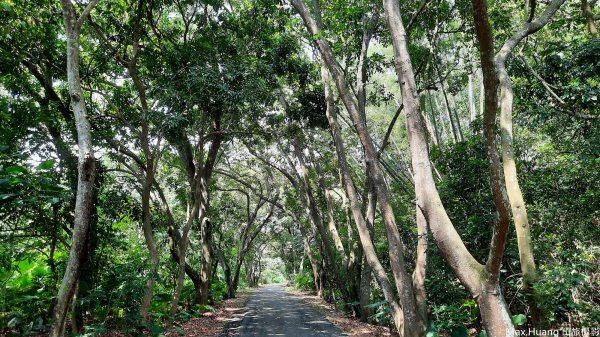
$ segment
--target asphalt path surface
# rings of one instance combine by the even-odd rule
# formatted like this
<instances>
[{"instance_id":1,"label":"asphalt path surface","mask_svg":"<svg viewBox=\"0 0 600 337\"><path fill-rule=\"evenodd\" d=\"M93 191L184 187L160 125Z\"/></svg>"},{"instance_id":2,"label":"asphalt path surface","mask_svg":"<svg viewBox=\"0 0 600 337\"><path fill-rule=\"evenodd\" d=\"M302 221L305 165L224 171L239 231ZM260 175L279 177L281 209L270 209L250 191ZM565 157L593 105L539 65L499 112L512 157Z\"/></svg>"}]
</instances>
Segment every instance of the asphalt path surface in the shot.
<instances>
[{"instance_id":1,"label":"asphalt path surface","mask_svg":"<svg viewBox=\"0 0 600 337\"><path fill-rule=\"evenodd\" d=\"M235 319L226 325L222 336L230 336L251 337L258 336L321 337L336 337L346 336L320 313L309 306L301 300L286 292L282 286L269 286L256 289L250 296L243 311L237 314Z\"/></svg>"}]
</instances>

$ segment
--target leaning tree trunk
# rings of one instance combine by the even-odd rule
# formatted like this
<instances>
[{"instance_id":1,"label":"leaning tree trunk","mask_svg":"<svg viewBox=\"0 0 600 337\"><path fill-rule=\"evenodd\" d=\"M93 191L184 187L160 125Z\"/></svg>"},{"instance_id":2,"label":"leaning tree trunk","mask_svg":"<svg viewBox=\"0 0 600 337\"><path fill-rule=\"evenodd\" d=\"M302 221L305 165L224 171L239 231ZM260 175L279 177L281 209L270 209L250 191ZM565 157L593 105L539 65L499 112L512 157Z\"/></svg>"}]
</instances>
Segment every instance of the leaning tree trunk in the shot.
<instances>
[{"instance_id":1,"label":"leaning tree trunk","mask_svg":"<svg viewBox=\"0 0 600 337\"><path fill-rule=\"evenodd\" d=\"M417 198L417 205L422 212L441 253L461 282L478 302L486 329L489 336L514 336L514 328L498 285L498 280L508 227L507 206L502 197L502 181L498 180L499 164L494 139L491 135L495 129L487 127L488 153L490 160L490 177L495 205L499 215L499 220L495 225L487 264L483 266L477 262L467 249L450 220L440 199L433 177L423 123L420 117L417 90L406 38L406 34L400 14L399 4L397 0L384 0L384 7L393 45L396 71L401 90L406 116L412 162L415 174L415 191ZM490 100L486 99L486 108L489 117ZM477 21L476 28L480 28Z\"/></svg>"},{"instance_id":2,"label":"leaning tree trunk","mask_svg":"<svg viewBox=\"0 0 600 337\"><path fill-rule=\"evenodd\" d=\"M390 196L378 158L378 154L373 141L368 132L364 121L349 89L344 75L328 43L322 38L318 37L320 32L316 22L312 17L303 1L297 0L292 0L292 4L301 16L308 31L313 37L321 53L322 59L332 75L343 103L349 113L359 139L364 149L365 160L369 166L369 172L375 186L389 245L389 251L390 263L396 287L400 300L404 322L398 321L398 329L406 336L420 336L425 326L425 322L419 322L411 279L406 270L403 255L404 246L398 231L390 200ZM360 238L363 246L367 243Z\"/></svg>"},{"instance_id":3,"label":"leaning tree trunk","mask_svg":"<svg viewBox=\"0 0 600 337\"><path fill-rule=\"evenodd\" d=\"M305 198L308 204L307 215L316 228L323 243L323 252L325 262L332 268L331 272L334 280L342 295L346 303L352 303L346 286L347 282L347 273L341 271L336 261L328 231L323 224L322 219L317 207L316 200L313 193L308 172L298 139L294 140L293 148L299 164L299 170L298 174L303 184L303 191L305 194Z\"/></svg>"},{"instance_id":4,"label":"leaning tree trunk","mask_svg":"<svg viewBox=\"0 0 600 337\"><path fill-rule=\"evenodd\" d=\"M346 272L348 272L350 266L348 257L345 251L336 223L334 213L334 208L333 199L331 195L331 191L327 188L324 175L317 160L315 159L313 154L311 157L312 162L318 177L318 183L319 187L323 193L326 204L327 212L327 220L329 232L333 240L334 245L341 259Z\"/></svg>"},{"instance_id":5,"label":"leaning tree trunk","mask_svg":"<svg viewBox=\"0 0 600 337\"><path fill-rule=\"evenodd\" d=\"M327 103L327 115L342 177L342 182L348 197L349 204L354 220L356 224L364 255L369 267L364 269L373 273L390 308L391 314L397 329L400 334L404 333L405 319L404 314L394 292L393 287L389 280L386 272L378 258L375 249L368 226L359 205L358 196L353 183L347 159L344 145L337 119L333 98L329 84L329 75L325 65L322 65L321 74L325 88ZM369 215L370 213L374 218L375 210L375 199L373 199ZM362 293L363 303L368 301L367 295Z\"/></svg>"},{"instance_id":6,"label":"leaning tree trunk","mask_svg":"<svg viewBox=\"0 0 600 337\"><path fill-rule=\"evenodd\" d=\"M531 236L525 202L519 183L515 160L512 117L513 111L513 92L512 83L505 67L506 60L520 41L544 27L564 2L566 0L554 0L547 7L540 17L535 22L528 22L510 38L504 44L495 57L494 67L500 88L500 118L503 170L507 193L511 208L516 232L521 269L523 276L523 286L527 299L534 326L541 329L547 326L544 320L544 314L536 305L533 290L533 284L537 279L537 274L531 241ZM495 91L489 94L496 95Z\"/></svg>"},{"instance_id":7,"label":"leaning tree trunk","mask_svg":"<svg viewBox=\"0 0 600 337\"><path fill-rule=\"evenodd\" d=\"M590 34L594 35L598 34L598 31L595 22L593 11L591 6L588 0L581 0L581 4L582 14L586 20L586 25L587 29Z\"/></svg>"},{"instance_id":8,"label":"leaning tree trunk","mask_svg":"<svg viewBox=\"0 0 600 337\"><path fill-rule=\"evenodd\" d=\"M315 285L315 289L319 297L322 297L322 293L323 289L320 286L319 268L315 258L314 257L310 245L308 237L302 224L298 223L302 234L304 251L310 262L313 274L313 280Z\"/></svg>"},{"instance_id":9,"label":"leaning tree trunk","mask_svg":"<svg viewBox=\"0 0 600 337\"><path fill-rule=\"evenodd\" d=\"M175 221L169 207L164 193L158 184L154 185L162 202L165 206L168 223L167 226L167 233L169 237L169 250L172 259L178 266L180 262L178 253L179 251L178 243L181 242L181 234L175 227ZM188 263L184 263L185 272L191 280L194 286L195 291L194 304L200 303L201 294L200 289L200 278L198 273L192 269L192 268Z\"/></svg>"},{"instance_id":10,"label":"leaning tree trunk","mask_svg":"<svg viewBox=\"0 0 600 337\"><path fill-rule=\"evenodd\" d=\"M374 312L373 308L368 307L371 302L371 291L372 269L365 256L365 264L363 267L360 278L360 285L359 294L361 321L366 322L368 321L369 317L373 316ZM374 224L376 212L376 193L370 182L365 185L368 190L367 195L366 225L372 240L374 229Z\"/></svg>"},{"instance_id":11,"label":"leaning tree trunk","mask_svg":"<svg viewBox=\"0 0 600 337\"><path fill-rule=\"evenodd\" d=\"M417 310L421 322L427 322L427 300L425 283L427 264L427 250L428 246L427 233L427 225L425 217L421 209L417 205L415 210L416 214L417 233L418 237L417 243L415 268L412 275L413 289L414 287Z\"/></svg>"},{"instance_id":12,"label":"leaning tree trunk","mask_svg":"<svg viewBox=\"0 0 600 337\"><path fill-rule=\"evenodd\" d=\"M92 207L92 198L95 175L95 163L90 126L87 116L85 102L79 72L79 41L81 26L98 0L90 1L78 19L72 3L68 0L61 0L67 41L67 71L69 91L77 132L77 139L79 151L78 158L78 178L72 243L66 270L60 286L52 316L52 323L50 335L54 337L62 337L65 333L66 317L69 303L73 296L76 284L79 277L85 252Z\"/></svg>"}]
</instances>

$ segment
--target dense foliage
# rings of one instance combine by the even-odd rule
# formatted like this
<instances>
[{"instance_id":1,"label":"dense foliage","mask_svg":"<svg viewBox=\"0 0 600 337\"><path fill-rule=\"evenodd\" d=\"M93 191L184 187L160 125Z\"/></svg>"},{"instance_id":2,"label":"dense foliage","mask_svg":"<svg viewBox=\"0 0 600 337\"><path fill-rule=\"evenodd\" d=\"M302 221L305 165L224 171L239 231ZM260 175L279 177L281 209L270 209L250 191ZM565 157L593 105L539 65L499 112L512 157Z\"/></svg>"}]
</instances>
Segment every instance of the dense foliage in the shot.
<instances>
[{"instance_id":1,"label":"dense foliage","mask_svg":"<svg viewBox=\"0 0 600 337\"><path fill-rule=\"evenodd\" d=\"M394 69L393 37L386 23L386 11L379 2L327 0L307 2L319 32L309 31L296 2L197 0L162 1L104 0L70 2L78 15L93 7L81 27L79 74L92 137L96 176L84 249L76 253L81 264L69 309L67 331L88 336L119 330L131 335L161 335L169 325L210 312L216 302L236 296L237 289L271 283L290 284L317 293L346 312L374 324L394 326L393 307L368 257L355 214L363 216L378 260L391 280L396 279L387 217L392 216L404 246L401 254L407 270L419 271L418 248L431 224L420 234L418 187L409 138L414 135ZM498 280L515 327L594 327L600 320L600 41L595 25L600 9L598 2L573 1L564 2L545 27L524 39L505 62L514 93L511 140L520 188L526 208L536 274L530 285L521 268L522 253L512 220ZM0 335L39 335L53 330L53 312L68 263L73 263L72 237L77 225L78 178L82 170L74 102L80 99L71 92L62 1L0 0L0 289ZM470 254L485 265L498 214L490 178L490 151L505 151L506 142L491 150L487 147L482 66L475 14L470 1L402 1L399 8L409 38L408 45L418 93L420 120L424 126L435 185L449 218ZM486 327L479 303L449 265L445 253L430 233L427 247L425 335L484 336ZM536 10L521 2L489 1L487 11L497 52L531 14L538 19L551 2L538 2ZM376 145L377 164L368 161L359 123L352 119L341 85L334 69L342 76L363 120L368 139ZM389 191L392 215L378 208L378 188ZM344 143L349 171L344 177L336 126ZM378 187L372 165L383 168L385 182ZM335 59L328 62L319 41L326 41ZM181 270L186 274L180 296L176 291ZM354 210L349 185L353 186L359 196ZM497 140L507 130L497 127Z\"/></svg>"}]
</instances>

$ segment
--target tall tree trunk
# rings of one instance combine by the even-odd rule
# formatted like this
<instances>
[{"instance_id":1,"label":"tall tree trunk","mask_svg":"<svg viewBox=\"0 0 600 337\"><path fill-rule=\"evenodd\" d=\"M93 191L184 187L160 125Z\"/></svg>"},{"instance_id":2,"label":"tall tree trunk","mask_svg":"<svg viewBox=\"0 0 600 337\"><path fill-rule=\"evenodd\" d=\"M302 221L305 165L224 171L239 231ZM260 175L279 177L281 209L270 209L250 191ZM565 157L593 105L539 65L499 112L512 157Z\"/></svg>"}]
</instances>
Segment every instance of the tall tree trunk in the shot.
<instances>
[{"instance_id":1,"label":"tall tree trunk","mask_svg":"<svg viewBox=\"0 0 600 337\"><path fill-rule=\"evenodd\" d=\"M475 103L474 93L473 74L469 73L468 76L468 103L470 114L470 122L474 122L477 117L477 111Z\"/></svg>"},{"instance_id":2,"label":"tall tree trunk","mask_svg":"<svg viewBox=\"0 0 600 337\"><path fill-rule=\"evenodd\" d=\"M581 0L581 4L582 14L586 20L586 26L589 33L593 35L597 35L598 31L595 22L593 11L591 6L588 0Z\"/></svg>"},{"instance_id":3,"label":"tall tree trunk","mask_svg":"<svg viewBox=\"0 0 600 337\"><path fill-rule=\"evenodd\" d=\"M238 258L234 271L233 284L233 288L232 297L236 296L237 289L239 285L239 279L241 272L241 268L245 255L240 258Z\"/></svg>"},{"instance_id":4,"label":"tall tree trunk","mask_svg":"<svg viewBox=\"0 0 600 337\"><path fill-rule=\"evenodd\" d=\"M303 241L303 245L304 253L308 257L312 270L313 274L313 278L316 292L320 298L322 294L322 289L320 289L319 284L320 284L319 279L319 270L317 262L312 252L310 245L310 241L307 233L305 227L304 227L300 218L296 213L290 212L300 231ZM301 191L297 191L298 195Z\"/></svg>"},{"instance_id":5,"label":"tall tree trunk","mask_svg":"<svg viewBox=\"0 0 600 337\"><path fill-rule=\"evenodd\" d=\"M169 314L171 318L167 321L167 326L170 327L172 323L172 320L178 309L180 296L184 281L185 273L187 247L189 240L189 233L192 226L198 217L200 209L200 204L198 196L198 191L194 190L196 197L189 207L187 219L182 231L181 239L177 244L179 251L178 255L179 257L179 265L177 271L177 277L172 301L170 307ZM199 221L204 221L206 217L202 214Z\"/></svg>"},{"instance_id":6,"label":"tall tree trunk","mask_svg":"<svg viewBox=\"0 0 600 337\"><path fill-rule=\"evenodd\" d=\"M427 223L424 214L417 204L415 212L416 216L417 230L418 240L417 240L415 268L412 275L412 280L415 293L415 298L420 321L424 322L428 322L427 311L427 297L425 285L427 262L427 250L428 246L427 229Z\"/></svg>"},{"instance_id":7,"label":"tall tree trunk","mask_svg":"<svg viewBox=\"0 0 600 337\"><path fill-rule=\"evenodd\" d=\"M145 292L140 305L140 315L143 321L147 320L148 312L152 299L159 266L159 255L153 235L151 212L151 194L154 184L157 161L158 156L152 150L150 144L149 115L148 117L149 108L146 96L146 89L139 76L137 67L138 53L140 49L139 41L141 37L139 23L143 2L142 0L138 5L138 20L134 23L134 27L130 61L119 59L124 66L126 66L137 91L142 113L140 139L141 145L145 160L145 167L139 164L141 170L145 173L142 182L142 190L141 194L142 210L142 221L143 233L150 257L150 269L146 285Z\"/></svg>"},{"instance_id":8,"label":"tall tree trunk","mask_svg":"<svg viewBox=\"0 0 600 337\"><path fill-rule=\"evenodd\" d=\"M334 245L342 261L343 265L347 272L349 268L349 263L348 258L336 225L334 214L334 207L331 192L327 187L325 181L325 177L322 171L318 162L315 158L311 151L311 160L312 162L318 177L318 184L321 191L323 192L327 210L327 218L328 228L330 233L333 240Z\"/></svg>"},{"instance_id":9,"label":"tall tree trunk","mask_svg":"<svg viewBox=\"0 0 600 337\"><path fill-rule=\"evenodd\" d=\"M435 111L440 111L440 115L439 113L440 118L441 134L442 136L445 135L445 138L454 140L454 138L451 138L446 128L446 124L444 120L444 116L441 112L440 104L436 95L433 95L434 102L435 106ZM451 129L450 133L451 131L452 133L452 127Z\"/></svg>"},{"instance_id":10,"label":"tall tree trunk","mask_svg":"<svg viewBox=\"0 0 600 337\"><path fill-rule=\"evenodd\" d=\"M436 109L437 110L436 106L433 105L431 92L430 94L429 90L428 89L427 93L429 105L429 110L431 115L431 119L435 135L436 141L436 145L439 145L441 142L441 136L440 131L438 128L435 113ZM426 109L425 108L425 113L427 113Z\"/></svg>"},{"instance_id":11,"label":"tall tree trunk","mask_svg":"<svg viewBox=\"0 0 600 337\"><path fill-rule=\"evenodd\" d=\"M331 93L329 86L329 75L324 65L322 65L321 74L328 100L327 114L341 172L343 177L342 181L349 200L350 207L357 229L363 250L365 258L370 268L364 268L367 270L371 269L381 288L385 299L390 307L390 311L395 325L401 335L404 331L405 322L404 314L386 272L378 258L369 231L358 202L358 196L353 183L348 164L344 145L339 127ZM375 202L373 202L371 211L374 216L375 211ZM363 293L363 302L367 299Z\"/></svg>"},{"instance_id":12,"label":"tall tree trunk","mask_svg":"<svg viewBox=\"0 0 600 337\"><path fill-rule=\"evenodd\" d=\"M169 207L162 188L155 181L155 188L162 202L165 206L167 218L168 220L167 233L169 237L169 248L171 257L176 264L180 264L179 253L178 255L179 250L178 243L182 241L181 233L175 228L175 221ZM184 266L186 273L194 285L195 293L194 304L199 304L201 295L199 274L186 262Z\"/></svg>"},{"instance_id":13,"label":"tall tree trunk","mask_svg":"<svg viewBox=\"0 0 600 337\"><path fill-rule=\"evenodd\" d=\"M429 136L428 138L433 144L437 146L438 144L437 133L434 128L428 116L425 103L425 98L424 94L420 96L421 103L422 101L421 106L423 107L422 112L422 118L424 119L427 131Z\"/></svg>"},{"instance_id":14,"label":"tall tree trunk","mask_svg":"<svg viewBox=\"0 0 600 337\"><path fill-rule=\"evenodd\" d=\"M150 199L153 183L154 185L154 160L153 156L147 157L146 172L142 190L142 222L143 232L148 250L150 255L150 269L143 298L140 307L140 315L143 321L146 321L153 294L153 290L156 282L159 264L159 255L153 236L152 226L151 222Z\"/></svg>"},{"instance_id":15,"label":"tall tree trunk","mask_svg":"<svg viewBox=\"0 0 600 337\"><path fill-rule=\"evenodd\" d=\"M211 178L222 142L221 119L222 112L218 110L212 116L213 136L205 160L194 158L191 144L184 133L185 140L177 146L185 168L190 188L188 192L189 206L188 217L182 235L182 240L178 245L180 249L180 263L174 295L170 310L171 318L176 313L185 274L186 256L185 256L189 239L188 237L191 226L197 221L201 237L201 244L200 297L200 304L208 304L208 293L212 268L210 249L212 229L208 216L209 202L209 182Z\"/></svg>"},{"instance_id":16,"label":"tall tree trunk","mask_svg":"<svg viewBox=\"0 0 600 337\"><path fill-rule=\"evenodd\" d=\"M235 285L235 278L239 278L239 272L236 272L239 270L236 264L236 270L235 275L233 280L231 274L231 270L223 252L219 247L215 247L215 254L217 258L223 269L225 280L227 287L227 292L226 294L227 298L235 298L235 290L237 285ZM241 262L240 265L241 267Z\"/></svg>"},{"instance_id":17,"label":"tall tree trunk","mask_svg":"<svg viewBox=\"0 0 600 337\"><path fill-rule=\"evenodd\" d=\"M503 65L497 64L500 84L501 106L500 120L501 132L502 157L504 176L508 197L511 207L514 224L516 230L520 264L523 277L523 289L526 294L530 313L535 327L541 328L543 324L541 322L543 315L537 307L535 302L532 285L537 279L537 273L532 249L530 227L527 214L526 207L518 179L513 147L512 120L512 105L513 97L512 86L509 78Z\"/></svg>"},{"instance_id":18,"label":"tall tree trunk","mask_svg":"<svg viewBox=\"0 0 600 337\"><path fill-rule=\"evenodd\" d=\"M373 308L369 308L368 305L371 304L371 291L372 269L365 256L365 264L362 270L360 284L360 295L361 317L361 321L366 322L368 321L369 317L373 316L374 312ZM376 212L376 192L374 188L367 177L366 189L368 190L367 199L366 220L366 226L371 239L372 241L374 230L374 224Z\"/></svg>"},{"instance_id":19,"label":"tall tree trunk","mask_svg":"<svg viewBox=\"0 0 600 337\"><path fill-rule=\"evenodd\" d=\"M459 279L477 300L481 310L483 320L489 336L513 336L515 332L498 285L498 279L508 225L504 205L495 198L495 203L501 220L495 225L488 261L485 267L478 263L468 251L449 218L440 199L433 177L423 125L419 112L417 89L407 44L406 35L400 14L399 4L397 0L384 0L384 7L391 36L394 51L396 72L398 77L407 118L407 126L413 167L415 174L415 189L418 207L422 211L441 253ZM497 197L498 180L492 176L493 194ZM497 173L499 167L493 163L490 166L490 172ZM493 141L487 148L496 150Z\"/></svg>"},{"instance_id":20,"label":"tall tree trunk","mask_svg":"<svg viewBox=\"0 0 600 337\"><path fill-rule=\"evenodd\" d=\"M400 237L391 205L389 191L386 185L382 169L379 165L378 154L372 139L368 133L365 122L362 117L347 85L345 77L337 62L329 45L323 38L317 38L320 31L305 5L301 0L292 0L292 4L301 16L308 31L313 37L321 53L322 58L332 74L342 100L349 114L360 141L364 149L365 160L368 166L375 186L389 245L389 251L390 263L396 287L399 295L401 306L399 318L403 316L403 320L397 320L399 331L403 331L405 336L420 336L425 327L424 322L419 322L416 307L412 283L406 269L403 257L403 243ZM361 239L364 248L366 243ZM361 221L365 221L360 214Z\"/></svg>"},{"instance_id":21,"label":"tall tree trunk","mask_svg":"<svg viewBox=\"0 0 600 337\"><path fill-rule=\"evenodd\" d=\"M346 274L341 272L336 262L329 238L329 233L323 225L322 219L318 211L316 201L313 194L307 167L306 166L303 154L298 139L296 138L293 145L294 151L299 164L298 173L300 178L303 183L303 191L305 194L308 204L307 215L315 227L323 243L322 247L323 257L325 261L331 269L331 272L336 285L342 294L347 304L351 302L348 294Z\"/></svg>"},{"instance_id":22,"label":"tall tree trunk","mask_svg":"<svg viewBox=\"0 0 600 337\"><path fill-rule=\"evenodd\" d=\"M449 100L445 89L444 80L440 72L436 61L434 59L434 63L436 71L440 80L441 91L444 100L445 108L447 114L449 119L453 138L455 143L461 141L462 141L461 134L457 126L453 112L450 106Z\"/></svg>"},{"instance_id":23,"label":"tall tree trunk","mask_svg":"<svg viewBox=\"0 0 600 337\"><path fill-rule=\"evenodd\" d=\"M452 111L457 129L458 135L460 140L463 141L464 139L464 134L462 130L461 122L460 121L460 117L458 113L458 106L456 102L456 100L454 96L450 96L449 99L453 107Z\"/></svg>"},{"instance_id":24,"label":"tall tree trunk","mask_svg":"<svg viewBox=\"0 0 600 337\"><path fill-rule=\"evenodd\" d=\"M496 55L494 61L494 69L500 89L500 120L503 170L505 183L507 188L507 194L510 204L516 231L521 269L523 276L523 287L526 294L534 326L541 329L547 326L544 320L544 314L536 305L532 285L537 279L537 273L532 249L530 228L525 203L518 179L513 146L514 142L512 122L513 106L513 92L512 83L505 67L506 60L520 41L529 35L534 33L544 27L564 2L566 0L554 0L547 7L540 17L535 22L526 22L523 27L504 43L501 49ZM485 94L496 95L496 91Z\"/></svg>"},{"instance_id":25,"label":"tall tree trunk","mask_svg":"<svg viewBox=\"0 0 600 337\"><path fill-rule=\"evenodd\" d=\"M54 337L64 337L67 310L74 293L76 283L80 275L88 233L92 206L92 199L95 176L95 162L89 121L87 117L85 102L79 72L79 41L81 27L98 0L90 1L78 19L72 3L68 0L61 0L63 11L65 29L67 40L67 71L69 91L77 131L77 139L79 151L78 158L78 179L72 242L67 267L60 286L52 316L52 323L50 335Z\"/></svg>"},{"instance_id":26,"label":"tall tree trunk","mask_svg":"<svg viewBox=\"0 0 600 337\"><path fill-rule=\"evenodd\" d=\"M322 295L322 289L320 286L319 268L316 260L311 250L309 240L305 231L300 223L297 225L301 226L301 231L303 240L304 250L310 262L313 273L313 278L317 294L320 298Z\"/></svg>"},{"instance_id":27,"label":"tall tree trunk","mask_svg":"<svg viewBox=\"0 0 600 337\"><path fill-rule=\"evenodd\" d=\"M212 258L211 254L212 236L212 222L207 218L208 205L203 205L202 207L205 213L205 220L201 222L201 270L200 274L202 295L200 304L208 305L210 300L210 287L212 276Z\"/></svg>"}]
</instances>

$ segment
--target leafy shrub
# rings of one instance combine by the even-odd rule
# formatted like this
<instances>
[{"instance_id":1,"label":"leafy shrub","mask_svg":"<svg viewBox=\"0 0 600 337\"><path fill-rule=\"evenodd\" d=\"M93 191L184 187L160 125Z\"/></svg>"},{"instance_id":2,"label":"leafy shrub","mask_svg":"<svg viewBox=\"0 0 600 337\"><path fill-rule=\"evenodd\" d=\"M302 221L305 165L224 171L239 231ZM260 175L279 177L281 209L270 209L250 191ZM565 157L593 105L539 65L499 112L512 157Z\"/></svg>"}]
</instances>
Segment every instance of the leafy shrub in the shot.
<instances>
[{"instance_id":1,"label":"leafy shrub","mask_svg":"<svg viewBox=\"0 0 600 337\"><path fill-rule=\"evenodd\" d=\"M310 272L305 270L302 274L298 274L295 276L294 283L294 287L299 288L297 289L307 290L314 289L315 285L314 284L314 280L311 273Z\"/></svg>"}]
</instances>

